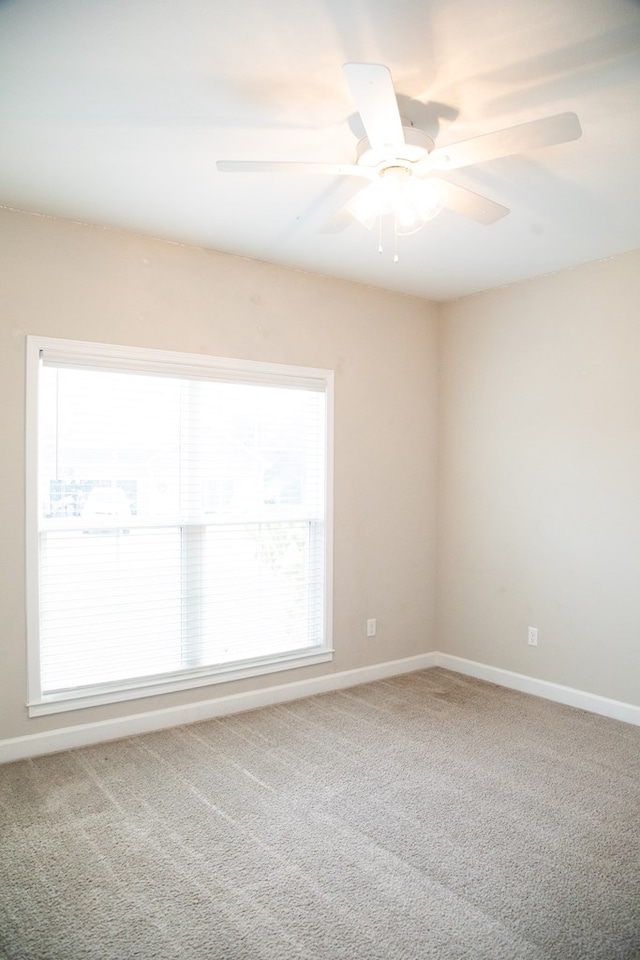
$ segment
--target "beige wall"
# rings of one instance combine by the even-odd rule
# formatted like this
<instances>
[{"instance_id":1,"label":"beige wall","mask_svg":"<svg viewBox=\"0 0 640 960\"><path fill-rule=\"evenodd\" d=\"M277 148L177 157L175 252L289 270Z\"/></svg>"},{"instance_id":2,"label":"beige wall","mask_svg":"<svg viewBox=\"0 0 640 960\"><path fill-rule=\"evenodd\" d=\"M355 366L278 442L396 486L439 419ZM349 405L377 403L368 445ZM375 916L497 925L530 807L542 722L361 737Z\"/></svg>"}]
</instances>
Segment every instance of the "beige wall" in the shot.
<instances>
[{"instance_id":1,"label":"beige wall","mask_svg":"<svg viewBox=\"0 0 640 960\"><path fill-rule=\"evenodd\" d=\"M2 453L0 516L0 739L185 703L419 654L435 649L435 579L436 307L421 300L178 245L75 224L0 210L0 437ZM334 662L247 681L28 720L25 707L26 673L24 571L24 352L27 333L331 368L335 370L335 423ZM378 618L378 637L367 641L364 623L369 616Z\"/></svg>"},{"instance_id":2,"label":"beige wall","mask_svg":"<svg viewBox=\"0 0 640 960\"><path fill-rule=\"evenodd\" d=\"M439 486L439 648L449 653L640 706L640 252L449 303L441 309L441 448ZM527 625L539 627L539 647L527 646Z\"/></svg>"}]
</instances>

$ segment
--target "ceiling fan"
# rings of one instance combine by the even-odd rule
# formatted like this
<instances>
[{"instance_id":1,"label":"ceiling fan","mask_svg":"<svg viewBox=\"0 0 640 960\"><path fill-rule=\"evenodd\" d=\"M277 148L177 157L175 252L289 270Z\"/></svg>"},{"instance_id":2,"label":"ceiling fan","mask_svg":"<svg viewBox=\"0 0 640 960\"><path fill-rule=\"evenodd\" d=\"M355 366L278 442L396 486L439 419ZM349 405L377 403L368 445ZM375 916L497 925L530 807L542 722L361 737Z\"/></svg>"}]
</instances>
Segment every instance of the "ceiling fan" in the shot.
<instances>
[{"instance_id":1,"label":"ceiling fan","mask_svg":"<svg viewBox=\"0 0 640 960\"><path fill-rule=\"evenodd\" d=\"M393 214L395 235L416 232L445 207L482 224L492 224L509 213L507 207L442 178L441 174L475 164L577 139L583 134L576 113L566 112L521 124L445 146L437 146L428 134L401 117L390 71L385 65L366 63L345 63L343 69L348 86L361 118L366 136L357 143L355 163L323 163L288 161L243 161L221 160L216 163L218 171L238 173L303 173L361 178L370 181L346 206L346 210L367 227L380 224L382 215Z\"/></svg>"}]
</instances>

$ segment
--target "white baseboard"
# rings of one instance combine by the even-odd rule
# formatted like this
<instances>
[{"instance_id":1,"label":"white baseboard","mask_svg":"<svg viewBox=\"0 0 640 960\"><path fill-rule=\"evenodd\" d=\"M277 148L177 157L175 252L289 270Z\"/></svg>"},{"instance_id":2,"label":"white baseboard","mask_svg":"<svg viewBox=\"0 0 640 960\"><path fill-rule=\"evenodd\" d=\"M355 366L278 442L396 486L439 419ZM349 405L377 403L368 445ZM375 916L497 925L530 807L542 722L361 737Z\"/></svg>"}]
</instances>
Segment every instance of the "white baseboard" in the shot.
<instances>
[{"instance_id":1,"label":"white baseboard","mask_svg":"<svg viewBox=\"0 0 640 960\"><path fill-rule=\"evenodd\" d=\"M285 702L437 666L495 684L636 725L640 725L640 707L602 697L546 681L439 652L432 652L421 655L300 681L272 686L254 691L111 719L106 721L82 724L0 741L0 764L150 732Z\"/></svg>"},{"instance_id":2,"label":"white baseboard","mask_svg":"<svg viewBox=\"0 0 640 960\"><path fill-rule=\"evenodd\" d=\"M435 656L437 666L512 689L635 725L640 725L640 707L535 678L462 658L438 652Z\"/></svg>"},{"instance_id":3,"label":"white baseboard","mask_svg":"<svg viewBox=\"0 0 640 960\"><path fill-rule=\"evenodd\" d=\"M100 722L80 724L0 741L0 764L122 738L204 720L328 692L436 666L436 652L420 655L299 681L267 687L259 690L201 701L180 706L134 714Z\"/></svg>"}]
</instances>

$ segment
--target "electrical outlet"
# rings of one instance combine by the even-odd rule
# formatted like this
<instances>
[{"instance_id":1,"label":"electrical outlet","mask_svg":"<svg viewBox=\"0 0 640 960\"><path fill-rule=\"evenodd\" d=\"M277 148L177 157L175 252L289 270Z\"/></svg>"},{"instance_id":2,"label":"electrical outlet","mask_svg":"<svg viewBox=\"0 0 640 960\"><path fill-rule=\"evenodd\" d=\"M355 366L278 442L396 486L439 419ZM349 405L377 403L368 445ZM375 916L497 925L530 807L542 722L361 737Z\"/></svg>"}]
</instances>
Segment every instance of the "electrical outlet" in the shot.
<instances>
[{"instance_id":1,"label":"electrical outlet","mask_svg":"<svg viewBox=\"0 0 640 960\"><path fill-rule=\"evenodd\" d=\"M538 646L538 628L534 627L528 627L528 644L532 646Z\"/></svg>"},{"instance_id":2,"label":"electrical outlet","mask_svg":"<svg viewBox=\"0 0 640 960\"><path fill-rule=\"evenodd\" d=\"M376 636L377 623L375 618L367 619L367 637L371 638Z\"/></svg>"}]
</instances>

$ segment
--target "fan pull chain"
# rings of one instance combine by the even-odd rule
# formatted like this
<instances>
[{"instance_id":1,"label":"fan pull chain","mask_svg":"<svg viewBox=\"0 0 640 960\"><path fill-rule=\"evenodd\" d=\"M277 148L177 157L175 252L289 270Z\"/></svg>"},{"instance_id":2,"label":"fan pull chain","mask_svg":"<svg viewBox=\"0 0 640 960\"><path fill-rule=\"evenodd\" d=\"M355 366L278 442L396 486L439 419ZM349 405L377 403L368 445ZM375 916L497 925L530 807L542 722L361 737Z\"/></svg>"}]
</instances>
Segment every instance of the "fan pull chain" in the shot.
<instances>
[{"instance_id":1,"label":"fan pull chain","mask_svg":"<svg viewBox=\"0 0 640 960\"><path fill-rule=\"evenodd\" d=\"M393 262L395 263L399 262L398 247L397 219L394 219L394 251ZM382 216L378 215L378 253L382 254L384 250L382 239Z\"/></svg>"}]
</instances>

